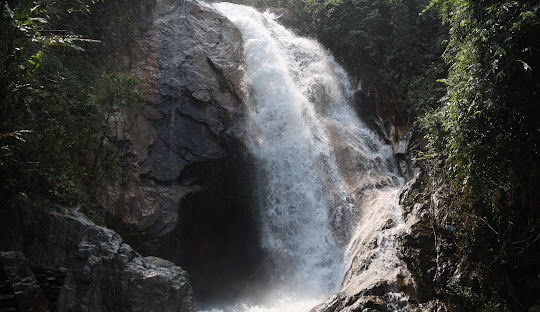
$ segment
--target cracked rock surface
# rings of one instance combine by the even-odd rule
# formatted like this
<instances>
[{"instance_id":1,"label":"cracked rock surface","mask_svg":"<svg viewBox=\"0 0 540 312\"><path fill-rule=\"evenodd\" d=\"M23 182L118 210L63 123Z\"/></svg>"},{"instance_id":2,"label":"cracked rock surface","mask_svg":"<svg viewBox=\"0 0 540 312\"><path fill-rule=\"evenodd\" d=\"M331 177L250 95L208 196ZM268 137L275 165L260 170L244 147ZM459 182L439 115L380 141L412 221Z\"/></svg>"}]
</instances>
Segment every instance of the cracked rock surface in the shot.
<instances>
[{"instance_id":1,"label":"cracked rock surface","mask_svg":"<svg viewBox=\"0 0 540 312\"><path fill-rule=\"evenodd\" d=\"M0 259L3 271L16 296L18 308L27 311L165 311L189 312L193 310L191 285L187 273L177 266L155 265L160 262L155 259L145 259L124 242L118 234L111 230L96 225L79 212L71 212L65 208L20 204L4 210L0 223L0 250L12 250L12 252L2 252ZM35 304L34 310L21 307L20 303Z\"/></svg>"},{"instance_id":2,"label":"cracked rock surface","mask_svg":"<svg viewBox=\"0 0 540 312\"><path fill-rule=\"evenodd\" d=\"M151 232L153 236L161 237L175 230L179 223L179 208L187 195L205 188L197 182L200 173L186 173L190 167L219 160L228 159L239 153L242 120L245 112L241 82L244 72L242 68L243 45L240 33L226 18L207 5L196 1L172 1L160 0L150 15L154 22L143 38L138 40L130 57L129 74L140 78L139 88L146 100L136 119L127 112L122 112L120 118L134 120L133 129L126 133L121 126L114 130L109 139L119 150L119 157L123 165L122 172L113 182L105 182L100 192L99 201L111 217L110 225L121 233L140 233Z\"/></svg>"}]
</instances>

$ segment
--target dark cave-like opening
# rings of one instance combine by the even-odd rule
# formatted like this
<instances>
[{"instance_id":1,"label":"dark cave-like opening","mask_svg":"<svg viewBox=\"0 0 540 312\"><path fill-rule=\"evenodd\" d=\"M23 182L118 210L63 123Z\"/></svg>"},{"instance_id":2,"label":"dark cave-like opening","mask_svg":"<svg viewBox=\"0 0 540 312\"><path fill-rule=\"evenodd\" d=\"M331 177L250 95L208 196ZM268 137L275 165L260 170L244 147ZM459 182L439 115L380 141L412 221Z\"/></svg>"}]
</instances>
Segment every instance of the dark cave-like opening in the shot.
<instances>
[{"instance_id":1,"label":"dark cave-like opening","mask_svg":"<svg viewBox=\"0 0 540 312\"><path fill-rule=\"evenodd\" d=\"M171 235L175 237L163 238L169 242L160 242L159 255L177 262L189 273L194 294L194 299L198 306L216 303L232 302L250 293L264 280L263 260L264 254L260 246L256 206L254 198L254 180L251 162L242 157L198 163L191 165L182 172L180 183L187 181L192 185L202 185L203 189L189 194L185 197L179 210L180 214L178 229Z\"/></svg>"}]
</instances>

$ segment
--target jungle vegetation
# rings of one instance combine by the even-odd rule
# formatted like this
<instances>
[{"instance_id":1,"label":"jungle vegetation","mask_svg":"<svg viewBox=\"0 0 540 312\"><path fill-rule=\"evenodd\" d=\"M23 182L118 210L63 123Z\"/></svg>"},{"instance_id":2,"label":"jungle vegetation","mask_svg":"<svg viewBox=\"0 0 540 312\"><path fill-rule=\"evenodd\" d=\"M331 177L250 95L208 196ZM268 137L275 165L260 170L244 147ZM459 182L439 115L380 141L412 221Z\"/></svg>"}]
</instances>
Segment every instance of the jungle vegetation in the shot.
<instances>
[{"instance_id":1,"label":"jungle vegetation","mask_svg":"<svg viewBox=\"0 0 540 312\"><path fill-rule=\"evenodd\" d=\"M136 27L125 22L132 19L149 5L150 1L111 1L105 2L97 0L41 1L1 1L0 49L0 196L4 202L15 197L74 206L78 204L95 219L99 219L95 205L94 192L105 171L114 169L115 153L106 135L115 112L124 108L140 106L143 97L136 91L137 79L120 73L121 68L117 65L122 53L128 48Z\"/></svg>"},{"instance_id":2,"label":"jungle vegetation","mask_svg":"<svg viewBox=\"0 0 540 312\"><path fill-rule=\"evenodd\" d=\"M537 193L540 188L540 3L528 0L306 0L230 0L259 7L279 7L288 9L283 17L299 32L318 39L364 85L387 97L398 109L405 120L416 126L421 147L416 153L425 178L419 197L431 204L431 222L438 260L447 264L431 282L434 297L446 302L459 311L522 311L533 305L540 290L540 225ZM96 213L94 192L105 171L114 169L115 152L106 136L113 113L127 107L137 107L142 101L136 78L123 75L118 60L129 51L129 44L136 32L133 21L154 3L149 0L73 0L61 1L39 0L5 0L1 2L0 47L0 195L2 199L20 197L72 205L84 203L88 213ZM438 204L430 202L435 196L440 199Z\"/></svg>"}]
</instances>

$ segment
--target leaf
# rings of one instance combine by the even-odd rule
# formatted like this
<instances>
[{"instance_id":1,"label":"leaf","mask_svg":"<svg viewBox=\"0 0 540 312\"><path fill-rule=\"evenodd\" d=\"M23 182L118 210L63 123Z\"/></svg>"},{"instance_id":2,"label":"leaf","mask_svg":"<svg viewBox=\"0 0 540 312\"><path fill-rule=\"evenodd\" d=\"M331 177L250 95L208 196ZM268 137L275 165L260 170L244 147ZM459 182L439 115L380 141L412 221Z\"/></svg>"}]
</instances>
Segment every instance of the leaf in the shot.
<instances>
[{"instance_id":1,"label":"leaf","mask_svg":"<svg viewBox=\"0 0 540 312\"><path fill-rule=\"evenodd\" d=\"M506 54L506 50L503 48L499 46L496 51L495 54L495 56L505 56Z\"/></svg>"},{"instance_id":2,"label":"leaf","mask_svg":"<svg viewBox=\"0 0 540 312\"><path fill-rule=\"evenodd\" d=\"M519 60L517 60L517 61L522 63L523 67L526 72L528 71L532 71L532 69L526 62Z\"/></svg>"},{"instance_id":3,"label":"leaf","mask_svg":"<svg viewBox=\"0 0 540 312\"><path fill-rule=\"evenodd\" d=\"M38 22L43 24L47 24L48 22L45 18L37 17L33 18L30 19L33 21Z\"/></svg>"},{"instance_id":4,"label":"leaf","mask_svg":"<svg viewBox=\"0 0 540 312\"><path fill-rule=\"evenodd\" d=\"M27 69L27 73L31 73L35 71L41 64L43 55L43 51L41 50L39 50L35 55L31 56L31 58L27 60L27 63L30 65Z\"/></svg>"},{"instance_id":5,"label":"leaf","mask_svg":"<svg viewBox=\"0 0 540 312\"><path fill-rule=\"evenodd\" d=\"M422 10L423 11L419 13L419 17L420 16L427 12L428 11L437 4L440 0L431 0L429 4Z\"/></svg>"}]
</instances>

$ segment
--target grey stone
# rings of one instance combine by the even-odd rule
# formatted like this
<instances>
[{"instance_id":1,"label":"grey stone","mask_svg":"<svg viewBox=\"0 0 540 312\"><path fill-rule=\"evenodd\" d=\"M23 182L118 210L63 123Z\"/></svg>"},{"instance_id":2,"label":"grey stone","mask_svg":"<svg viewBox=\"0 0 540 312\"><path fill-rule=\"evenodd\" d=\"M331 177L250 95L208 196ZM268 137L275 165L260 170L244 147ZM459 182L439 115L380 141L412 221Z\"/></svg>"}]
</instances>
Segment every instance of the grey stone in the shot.
<instances>
[{"instance_id":1,"label":"grey stone","mask_svg":"<svg viewBox=\"0 0 540 312\"><path fill-rule=\"evenodd\" d=\"M42 312L49 311L48 303L38 282L36 279L28 261L22 252L18 251L10 251L8 252L0 252L0 263L4 272L8 278L15 296L17 311Z\"/></svg>"},{"instance_id":2,"label":"grey stone","mask_svg":"<svg viewBox=\"0 0 540 312\"><path fill-rule=\"evenodd\" d=\"M145 257L145 259L152 264L156 266L166 268L172 267L176 266L171 262L161 258L152 256Z\"/></svg>"},{"instance_id":3,"label":"grey stone","mask_svg":"<svg viewBox=\"0 0 540 312\"><path fill-rule=\"evenodd\" d=\"M408 131L407 134L398 141L397 146L395 152L395 154L400 155L407 155L409 145L412 138L413 133L412 131Z\"/></svg>"},{"instance_id":4,"label":"grey stone","mask_svg":"<svg viewBox=\"0 0 540 312\"><path fill-rule=\"evenodd\" d=\"M120 236L112 230L97 226L80 213L52 207L22 204L7 210L0 222L2 239L0 246L3 250L18 250L18 253L1 253L1 262L6 272L26 272L24 276L16 273L11 280L21 279L28 286L27 294L39 299L39 286L29 268L29 265L49 268L64 275L57 298L47 298L56 303L56 311L164 311L193 312L191 288L187 273L177 266L171 265L158 265L142 257L123 242ZM30 303L42 301L25 298L24 302ZM49 311L45 310L23 309L20 311Z\"/></svg>"},{"instance_id":5,"label":"grey stone","mask_svg":"<svg viewBox=\"0 0 540 312\"><path fill-rule=\"evenodd\" d=\"M198 184L198 176L185 177L186 168L198 164L227 159L240 152L236 146L242 146L242 121L245 115L244 95L241 84L244 73L242 68L243 52L243 43L239 32L230 21L206 4L193 0L159 0L153 14L149 13L153 23L142 39L134 43L127 72L140 80L140 90L147 102L139 114L132 130L110 140L120 151L122 170L110 179L105 179L98 195L101 206L107 210L111 226L122 232L152 232L159 237L170 233L178 227L180 209L185 196L206 186ZM130 124L130 112L123 112L122 117L115 116L116 122Z\"/></svg>"}]
</instances>

